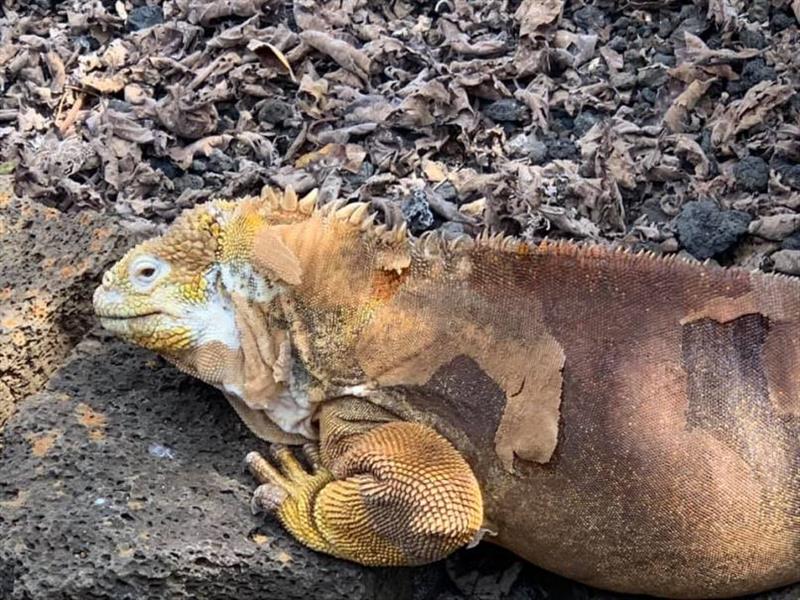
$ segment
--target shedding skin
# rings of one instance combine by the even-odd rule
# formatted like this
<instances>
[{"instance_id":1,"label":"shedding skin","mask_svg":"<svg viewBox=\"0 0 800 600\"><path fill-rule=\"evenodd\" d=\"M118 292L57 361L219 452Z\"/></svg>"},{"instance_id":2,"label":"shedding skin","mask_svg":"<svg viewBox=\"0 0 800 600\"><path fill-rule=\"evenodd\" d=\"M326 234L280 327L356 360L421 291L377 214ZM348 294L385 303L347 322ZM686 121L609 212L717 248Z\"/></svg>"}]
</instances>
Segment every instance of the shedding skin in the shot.
<instances>
[{"instance_id":1,"label":"shedding skin","mask_svg":"<svg viewBox=\"0 0 800 600\"><path fill-rule=\"evenodd\" d=\"M126 339L159 352L183 370L220 388L255 435L277 444L312 444L307 468L283 445L268 459L252 454L247 461L260 483L254 503L274 513L299 540L315 549L365 564L418 564L439 558L493 530L492 541L545 568L598 587L674 598L733 597L800 580L800 394L796 376L800 350L800 283L789 278L697 265L600 247L547 242L534 246L500 236L449 240L434 234L413 241L404 230L376 226L365 204L315 206L316 197L265 189L261 197L201 206L185 213L165 235L136 247L108 272L94 299L102 324Z\"/></svg>"}]
</instances>

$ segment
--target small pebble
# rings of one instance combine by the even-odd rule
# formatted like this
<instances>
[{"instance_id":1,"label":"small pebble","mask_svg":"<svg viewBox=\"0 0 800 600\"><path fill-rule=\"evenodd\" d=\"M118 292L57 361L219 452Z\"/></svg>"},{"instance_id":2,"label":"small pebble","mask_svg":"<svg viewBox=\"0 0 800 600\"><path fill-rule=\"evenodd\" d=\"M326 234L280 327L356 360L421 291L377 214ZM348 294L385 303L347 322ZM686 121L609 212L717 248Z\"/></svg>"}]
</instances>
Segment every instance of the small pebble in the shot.
<instances>
[{"instance_id":1,"label":"small pebble","mask_svg":"<svg viewBox=\"0 0 800 600\"><path fill-rule=\"evenodd\" d=\"M512 98L504 98L490 103L483 109L483 113L489 118L495 121L514 122L519 122L527 120L528 116L528 109L524 104Z\"/></svg>"},{"instance_id":2,"label":"small pebble","mask_svg":"<svg viewBox=\"0 0 800 600\"><path fill-rule=\"evenodd\" d=\"M282 124L293 116L293 108L291 104L279 99L267 99L262 103L257 112L257 117L259 121L274 124Z\"/></svg>"},{"instance_id":3,"label":"small pebble","mask_svg":"<svg viewBox=\"0 0 800 600\"><path fill-rule=\"evenodd\" d=\"M770 257L773 263L774 270L782 273L794 275L800 275L800 250L788 250L784 249L773 253Z\"/></svg>"},{"instance_id":4,"label":"small pebble","mask_svg":"<svg viewBox=\"0 0 800 600\"><path fill-rule=\"evenodd\" d=\"M424 191L416 189L404 203L402 207L402 213L408 225L410 231L414 234L419 234L431 228L434 224L435 220Z\"/></svg>"},{"instance_id":5,"label":"small pebble","mask_svg":"<svg viewBox=\"0 0 800 600\"><path fill-rule=\"evenodd\" d=\"M159 458L163 458L174 459L175 457L174 451L170 448L161 444L157 443L151 443L148 448L148 452L153 456Z\"/></svg>"}]
</instances>

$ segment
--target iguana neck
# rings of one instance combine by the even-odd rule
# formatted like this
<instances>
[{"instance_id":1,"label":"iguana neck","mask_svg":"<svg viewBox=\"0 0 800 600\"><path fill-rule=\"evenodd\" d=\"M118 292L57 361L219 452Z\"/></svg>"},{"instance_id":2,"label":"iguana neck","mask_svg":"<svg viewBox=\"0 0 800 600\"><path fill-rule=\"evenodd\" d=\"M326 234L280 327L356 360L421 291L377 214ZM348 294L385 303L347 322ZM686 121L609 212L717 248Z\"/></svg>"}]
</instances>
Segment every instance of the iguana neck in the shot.
<instances>
[{"instance_id":1,"label":"iguana neck","mask_svg":"<svg viewBox=\"0 0 800 600\"><path fill-rule=\"evenodd\" d=\"M281 311L290 325L292 343L311 374L329 386L346 387L363 383L364 376L355 358L354 349L364 328L371 320L374 313L382 308L393 292L411 272L411 247L404 228L391 230L368 223L363 227L333 214L315 213L305 220L289 224L274 226L284 244L297 257L302 273L298 284L287 287L280 296Z\"/></svg>"}]
</instances>

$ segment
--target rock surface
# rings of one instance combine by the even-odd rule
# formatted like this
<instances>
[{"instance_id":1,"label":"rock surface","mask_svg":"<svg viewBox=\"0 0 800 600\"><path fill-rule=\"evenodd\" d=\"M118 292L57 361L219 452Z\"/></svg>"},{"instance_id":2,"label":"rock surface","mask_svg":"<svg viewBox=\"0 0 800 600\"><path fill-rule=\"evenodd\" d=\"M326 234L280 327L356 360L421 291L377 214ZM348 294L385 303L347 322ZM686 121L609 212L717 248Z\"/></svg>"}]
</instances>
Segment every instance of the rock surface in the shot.
<instances>
[{"instance_id":1,"label":"rock surface","mask_svg":"<svg viewBox=\"0 0 800 600\"><path fill-rule=\"evenodd\" d=\"M32 598L106 598L118 600L177 598L369 598L386 572L366 569L311 552L288 539L274 521L250 514L249 501L253 483L241 467L243 455L258 445L223 399L210 389L183 376L153 356L119 342L83 341L44 391L26 400L5 428L0 477L0 599L13 600Z\"/></svg>"},{"instance_id":2,"label":"rock surface","mask_svg":"<svg viewBox=\"0 0 800 600\"><path fill-rule=\"evenodd\" d=\"M38 203L11 196L0 181L0 329L0 428L12 413L15 401L40 388L93 323L90 300L92 291L104 270L117 259L132 242L134 236L114 224L111 218L92 211L66 215Z\"/></svg>"}]
</instances>

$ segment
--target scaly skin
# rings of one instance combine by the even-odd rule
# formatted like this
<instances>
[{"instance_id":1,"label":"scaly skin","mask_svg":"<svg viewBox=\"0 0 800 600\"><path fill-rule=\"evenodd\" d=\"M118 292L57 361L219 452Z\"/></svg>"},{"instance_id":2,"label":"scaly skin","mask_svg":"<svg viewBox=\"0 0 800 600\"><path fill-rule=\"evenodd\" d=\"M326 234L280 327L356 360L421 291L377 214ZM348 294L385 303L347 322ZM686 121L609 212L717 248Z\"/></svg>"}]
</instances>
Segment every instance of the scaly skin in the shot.
<instances>
[{"instance_id":1,"label":"scaly skin","mask_svg":"<svg viewBox=\"0 0 800 600\"><path fill-rule=\"evenodd\" d=\"M314 199L266 190L260 198L206 205L188 212L162 237L135 248L109 272L94 299L103 325L125 338L163 354L182 369L220 388L248 426L261 438L283 444L320 443L318 466L307 472L279 445L274 465L254 454L247 460L261 484L254 501L275 513L297 538L313 548L366 564L414 564L434 560L492 530L493 541L548 569L600 587L672 597L729 597L800 580L800 383L800 285L794 280L563 243L534 246L503 238L445 240L436 234L412 241L404 232L374 226L364 204L316 208Z\"/></svg>"}]
</instances>

